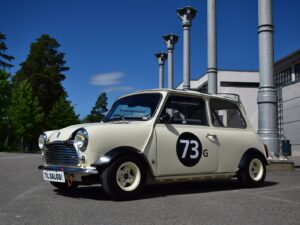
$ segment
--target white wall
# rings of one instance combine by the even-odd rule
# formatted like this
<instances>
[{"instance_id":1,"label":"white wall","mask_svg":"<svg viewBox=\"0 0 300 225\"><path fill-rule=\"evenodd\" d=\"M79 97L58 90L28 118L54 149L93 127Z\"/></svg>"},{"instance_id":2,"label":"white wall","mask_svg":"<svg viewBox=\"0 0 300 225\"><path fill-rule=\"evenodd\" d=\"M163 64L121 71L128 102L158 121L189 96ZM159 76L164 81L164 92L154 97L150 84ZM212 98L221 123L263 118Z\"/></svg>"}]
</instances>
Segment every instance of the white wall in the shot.
<instances>
[{"instance_id":1,"label":"white wall","mask_svg":"<svg viewBox=\"0 0 300 225\"><path fill-rule=\"evenodd\" d=\"M289 139L292 146L292 154L295 155L300 156L300 82L293 84L285 87L284 86L282 90L283 108L283 124L284 134L287 139Z\"/></svg>"}]
</instances>

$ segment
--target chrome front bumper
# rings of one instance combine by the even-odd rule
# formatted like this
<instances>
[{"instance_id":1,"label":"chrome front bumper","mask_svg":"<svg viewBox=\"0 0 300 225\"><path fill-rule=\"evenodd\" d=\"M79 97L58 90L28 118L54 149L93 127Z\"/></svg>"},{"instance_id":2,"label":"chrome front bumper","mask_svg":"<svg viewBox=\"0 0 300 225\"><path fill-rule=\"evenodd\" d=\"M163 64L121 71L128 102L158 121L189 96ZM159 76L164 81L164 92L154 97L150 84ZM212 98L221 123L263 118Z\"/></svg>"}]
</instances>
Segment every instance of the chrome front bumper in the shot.
<instances>
[{"instance_id":1,"label":"chrome front bumper","mask_svg":"<svg viewBox=\"0 0 300 225\"><path fill-rule=\"evenodd\" d=\"M98 170L95 168L74 168L58 166L47 166L42 165L38 166L38 169L41 170L58 171L62 171L66 173L75 173L88 175L89 174L98 174Z\"/></svg>"}]
</instances>

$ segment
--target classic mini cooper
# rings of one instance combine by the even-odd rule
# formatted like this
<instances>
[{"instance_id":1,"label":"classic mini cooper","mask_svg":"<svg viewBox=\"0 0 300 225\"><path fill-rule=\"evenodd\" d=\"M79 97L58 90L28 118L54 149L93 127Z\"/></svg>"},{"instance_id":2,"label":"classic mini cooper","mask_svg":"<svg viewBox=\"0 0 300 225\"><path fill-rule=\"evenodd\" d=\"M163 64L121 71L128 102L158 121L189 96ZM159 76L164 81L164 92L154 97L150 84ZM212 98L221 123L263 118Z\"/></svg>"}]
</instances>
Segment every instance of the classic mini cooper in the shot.
<instances>
[{"instance_id":1,"label":"classic mini cooper","mask_svg":"<svg viewBox=\"0 0 300 225\"><path fill-rule=\"evenodd\" d=\"M250 187L261 185L265 180L268 151L257 134L252 128L240 101L226 96L204 94L193 91L184 91L163 89L136 92L120 97L114 104L102 122L75 125L58 130L45 132L39 137L38 145L42 152L43 165L39 166L42 171L44 180L49 181L54 187L68 192L79 185L101 184L105 193L113 199L126 199L135 197L141 190L144 185L151 183L193 181L208 179L220 179L236 177L243 186Z\"/></svg>"}]
</instances>

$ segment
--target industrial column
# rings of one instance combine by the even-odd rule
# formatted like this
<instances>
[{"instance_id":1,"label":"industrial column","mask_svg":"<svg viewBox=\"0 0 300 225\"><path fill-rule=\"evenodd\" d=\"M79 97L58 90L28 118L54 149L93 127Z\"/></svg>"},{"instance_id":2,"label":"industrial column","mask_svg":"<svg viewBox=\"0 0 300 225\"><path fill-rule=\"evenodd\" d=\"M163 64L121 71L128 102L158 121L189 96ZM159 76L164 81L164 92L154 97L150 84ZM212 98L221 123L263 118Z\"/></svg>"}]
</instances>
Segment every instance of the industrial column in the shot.
<instances>
[{"instance_id":1,"label":"industrial column","mask_svg":"<svg viewBox=\"0 0 300 225\"><path fill-rule=\"evenodd\" d=\"M217 57L216 36L216 0L208 0L207 3L207 25L208 33L207 31L208 51L208 66L207 70L208 78L208 93L213 94L217 94Z\"/></svg>"},{"instance_id":2,"label":"industrial column","mask_svg":"<svg viewBox=\"0 0 300 225\"><path fill-rule=\"evenodd\" d=\"M168 52L168 88L173 89L173 52L176 44L178 40L178 36L173 34L170 34L163 36L164 41L167 46Z\"/></svg>"},{"instance_id":3,"label":"industrial column","mask_svg":"<svg viewBox=\"0 0 300 225\"><path fill-rule=\"evenodd\" d=\"M258 0L258 17L259 23L258 27L259 47L259 62L260 84L259 88L257 101L258 105L258 133L261 137L264 144L266 144L270 152L270 157L273 159L277 159L279 155L279 137L277 125L277 100L276 89L274 83L274 63L273 40L272 6L272 0Z\"/></svg>"},{"instance_id":4,"label":"industrial column","mask_svg":"<svg viewBox=\"0 0 300 225\"><path fill-rule=\"evenodd\" d=\"M164 80L164 65L165 61L167 58L167 54L165 53L159 53L155 54L155 55L159 65L159 88L163 88Z\"/></svg>"},{"instance_id":5,"label":"industrial column","mask_svg":"<svg viewBox=\"0 0 300 225\"><path fill-rule=\"evenodd\" d=\"M192 21L196 15L197 10L191 7L187 6L187 7L176 10L179 17L182 21L184 39L183 42L184 42L183 49L184 54L183 57L183 89L186 90L190 89L190 30L192 23Z\"/></svg>"}]
</instances>

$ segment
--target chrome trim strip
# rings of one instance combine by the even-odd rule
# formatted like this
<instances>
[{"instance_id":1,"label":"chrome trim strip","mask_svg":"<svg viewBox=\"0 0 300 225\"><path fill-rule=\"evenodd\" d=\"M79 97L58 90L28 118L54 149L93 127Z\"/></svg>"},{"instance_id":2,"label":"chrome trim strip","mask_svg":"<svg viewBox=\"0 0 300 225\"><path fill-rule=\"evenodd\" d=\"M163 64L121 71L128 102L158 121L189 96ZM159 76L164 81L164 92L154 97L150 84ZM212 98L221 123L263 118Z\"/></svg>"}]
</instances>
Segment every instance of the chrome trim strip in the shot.
<instances>
[{"instance_id":1,"label":"chrome trim strip","mask_svg":"<svg viewBox=\"0 0 300 225\"><path fill-rule=\"evenodd\" d=\"M47 166L41 165L37 168L40 170L44 170L57 171L62 171L66 173L72 173L89 174L98 174L98 170L95 168L73 168L58 166Z\"/></svg>"}]
</instances>

